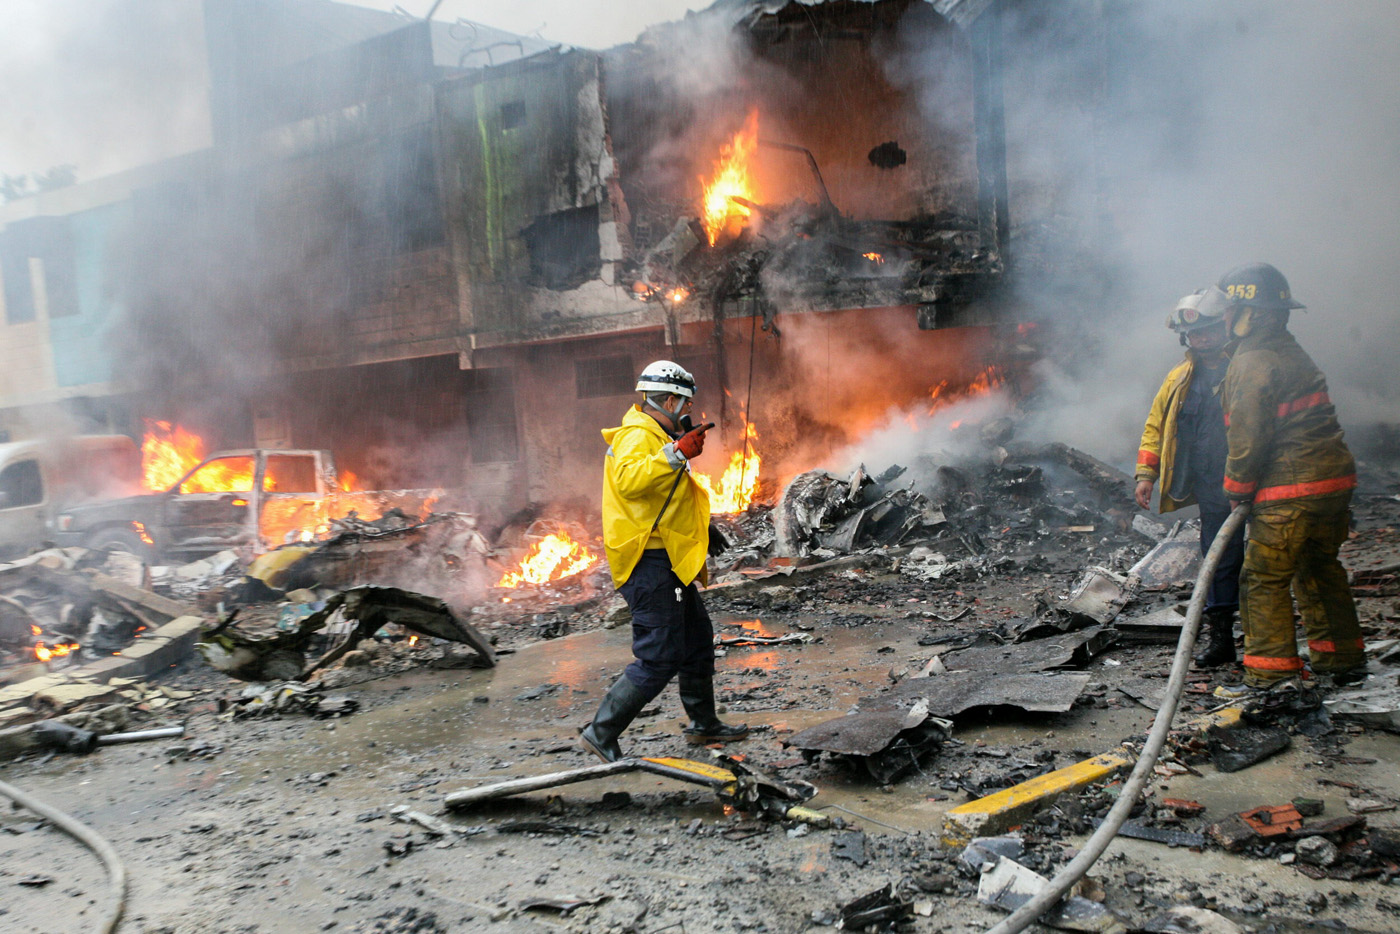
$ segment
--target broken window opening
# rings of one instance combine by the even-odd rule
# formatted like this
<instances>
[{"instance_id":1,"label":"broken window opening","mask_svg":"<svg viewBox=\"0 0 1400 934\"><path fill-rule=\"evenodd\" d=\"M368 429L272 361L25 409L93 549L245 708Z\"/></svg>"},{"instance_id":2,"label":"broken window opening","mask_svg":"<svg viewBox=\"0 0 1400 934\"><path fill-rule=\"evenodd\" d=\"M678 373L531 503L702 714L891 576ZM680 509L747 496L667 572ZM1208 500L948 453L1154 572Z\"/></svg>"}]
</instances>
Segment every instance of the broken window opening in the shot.
<instances>
[{"instance_id":1,"label":"broken window opening","mask_svg":"<svg viewBox=\"0 0 1400 934\"><path fill-rule=\"evenodd\" d=\"M317 489L316 464L314 456L302 455L268 455L263 480L263 490L273 492L296 493L315 493Z\"/></svg>"},{"instance_id":2,"label":"broken window opening","mask_svg":"<svg viewBox=\"0 0 1400 934\"><path fill-rule=\"evenodd\" d=\"M36 505L42 503L44 499L43 484L37 460L25 460L7 466L0 473L0 508L13 508Z\"/></svg>"},{"instance_id":3,"label":"broken window opening","mask_svg":"<svg viewBox=\"0 0 1400 934\"><path fill-rule=\"evenodd\" d=\"M616 355L575 361L576 397L580 399L627 395L634 391L633 366L629 355Z\"/></svg>"},{"instance_id":4,"label":"broken window opening","mask_svg":"<svg viewBox=\"0 0 1400 934\"><path fill-rule=\"evenodd\" d=\"M529 280L532 284L559 291L573 289L600 275L601 263L597 205L563 211L539 217L520 233L529 250L530 264Z\"/></svg>"}]
</instances>

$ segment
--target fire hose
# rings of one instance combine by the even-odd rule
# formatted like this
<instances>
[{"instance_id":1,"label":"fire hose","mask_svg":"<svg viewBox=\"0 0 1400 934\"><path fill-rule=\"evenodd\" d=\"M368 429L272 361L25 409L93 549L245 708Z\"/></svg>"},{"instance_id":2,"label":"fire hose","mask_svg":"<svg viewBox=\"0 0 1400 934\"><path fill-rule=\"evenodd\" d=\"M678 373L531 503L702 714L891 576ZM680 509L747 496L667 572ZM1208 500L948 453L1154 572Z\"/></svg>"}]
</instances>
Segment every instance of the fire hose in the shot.
<instances>
[{"instance_id":1,"label":"fire hose","mask_svg":"<svg viewBox=\"0 0 1400 934\"><path fill-rule=\"evenodd\" d=\"M124 911L127 880L126 869L116 852L107 841L85 825L64 813L41 802L5 782L0 782L0 794L17 804L41 816L92 850L105 865L110 878L113 903L98 930L103 934L109 934L116 930Z\"/></svg>"},{"instance_id":2,"label":"fire hose","mask_svg":"<svg viewBox=\"0 0 1400 934\"><path fill-rule=\"evenodd\" d=\"M985 934L1016 934L1030 925L1064 896L1088 871L1107 848L1129 816L1150 776L1166 740L1184 688L1210 583L1228 542L1248 516L1251 507L1247 503L1237 506L1223 524L1202 561L1180 636L1163 701L1132 772L1124 784L1116 801L1097 830L1093 833L1075 858L1050 881L1044 890L989 930Z\"/></svg>"}]
</instances>

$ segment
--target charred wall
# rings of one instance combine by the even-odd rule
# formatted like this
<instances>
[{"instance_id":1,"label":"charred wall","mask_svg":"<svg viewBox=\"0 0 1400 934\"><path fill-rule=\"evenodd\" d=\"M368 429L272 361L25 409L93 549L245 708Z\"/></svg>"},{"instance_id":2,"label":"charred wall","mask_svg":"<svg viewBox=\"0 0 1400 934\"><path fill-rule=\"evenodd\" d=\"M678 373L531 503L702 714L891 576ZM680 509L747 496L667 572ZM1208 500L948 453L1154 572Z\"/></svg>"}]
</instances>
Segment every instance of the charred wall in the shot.
<instances>
[{"instance_id":1,"label":"charred wall","mask_svg":"<svg viewBox=\"0 0 1400 934\"><path fill-rule=\"evenodd\" d=\"M649 246L669 231L677 216L694 216L701 195L699 179L710 176L717 153L756 111L761 139L809 148L815 157L835 205L850 218L894 220L939 216L951 219L975 216L977 183L973 129L972 62L967 36L923 3L900 1L879 3L826 3L814 9L795 3L744 28L721 29L698 18L650 31L638 44L609 51L606 61L611 134L639 246ZM762 148L755 161L756 186L766 204L818 199L815 181L801 154ZM898 143L900 164L892 165L871 152L886 143Z\"/></svg>"}]
</instances>

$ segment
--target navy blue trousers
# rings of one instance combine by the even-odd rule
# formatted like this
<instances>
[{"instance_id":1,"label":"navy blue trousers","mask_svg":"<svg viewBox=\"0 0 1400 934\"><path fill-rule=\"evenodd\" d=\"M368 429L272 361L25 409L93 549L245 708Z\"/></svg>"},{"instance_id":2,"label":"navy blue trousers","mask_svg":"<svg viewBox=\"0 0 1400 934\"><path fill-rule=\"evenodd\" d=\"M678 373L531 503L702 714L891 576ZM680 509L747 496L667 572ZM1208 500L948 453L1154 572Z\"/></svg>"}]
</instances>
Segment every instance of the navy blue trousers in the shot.
<instances>
[{"instance_id":1,"label":"navy blue trousers","mask_svg":"<svg viewBox=\"0 0 1400 934\"><path fill-rule=\"evenodd\" d=\"M625 668L625 676L641 691L655 697L676 674L684 673L712 679L714 670L713 627L695 584L683 585L672 569L665 549L647 549L630 577L619 590L631 611L634 661Z\"/></svg>"},{"instance_id":2,"label":"navy blue trousers","mask_svg":"<svg viewBox=\"0 0 1400 934\"><path fill-rule=\"evenodd\" d=\"M1239 606L1239 586L1244 554L1244 529L1243 524L1227 544L1211 582L1204 611L1237 611ZM1221 502L1203 501L1199 502L1201 530L1200 548L1203 557L1213 542L1220 528L1231 512L1228 501L1221 495Z\"/></svg>"}]
</instances>

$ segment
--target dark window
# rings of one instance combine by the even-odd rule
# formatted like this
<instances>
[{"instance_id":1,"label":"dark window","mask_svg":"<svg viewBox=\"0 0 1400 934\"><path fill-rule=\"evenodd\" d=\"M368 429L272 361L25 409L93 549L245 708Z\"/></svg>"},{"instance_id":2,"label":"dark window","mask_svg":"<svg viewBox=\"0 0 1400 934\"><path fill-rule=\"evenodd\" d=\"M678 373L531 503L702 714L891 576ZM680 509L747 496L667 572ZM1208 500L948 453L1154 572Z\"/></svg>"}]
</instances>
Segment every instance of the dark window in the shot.
<instances>
[{"instance_id":1,"label":"dark window","mask_svg":"<svg viewBox=\"0 0 1400 934\"><path fill-rule=\"evenodd\" d=\"M464 399L473 463L499 462L513 462L518 460L518 442L512 371L502 368L469 370Z\"/></svg>"},{"instance_id":2,"label":"dark window","mask_svg":"<svg viewBox=\"0 0 1400 934\"><path fill-rule=\"evenodd\" d=\"M309 455L267 455L263 483L263 489L270 492L289 493L315 493L317 489L316 479L315 458Z\"/></svg>"},{"instance_id":3,"label":"dark window","mask_svg":"<svg viewBox=\"0 0 1400 934\"><path fill-rule=\"evenodd\" d=\"M635 386L631 358L625 355L579 360L575 361L576 391L577 398L591 398L626 395L634 391Z\"/></svg>"},{"instance_id":4,"label":"dark window","mask_svg":"<svg viewBox=\"0 0 1400 934\"><path fill-rule=\"evenodd\" d=\"M530 283L554 290L572 289L599 275L601 267L600 244L598 229L599 218L597 206L566 210L539 217L521 232L528 248L530 260Z\"/></svg>"},{"instance_id":5,"label":"dark window","mask_svg":"<svg viewBox=\"0 0 1400 934\"><path fill-rule=\"evenodd\" d=\"M34 460L26 460L9 465L0 472L0 496L4 497L0 503L0 507L11 508L35 505L43 502L44 496L43 485L38 463Z\"/></svg>"},{"instance_id":6,"label":"dark window","mask_svg":"<svg viewBox=\"0 0 1400 934\"><path fill-rule=\"evenodd\" d=\"M517 128L525 123L526 109L523 101L511 101L502 104L500 109L501 129L506 130Z\"/></svg>"}]
</instances>

